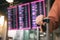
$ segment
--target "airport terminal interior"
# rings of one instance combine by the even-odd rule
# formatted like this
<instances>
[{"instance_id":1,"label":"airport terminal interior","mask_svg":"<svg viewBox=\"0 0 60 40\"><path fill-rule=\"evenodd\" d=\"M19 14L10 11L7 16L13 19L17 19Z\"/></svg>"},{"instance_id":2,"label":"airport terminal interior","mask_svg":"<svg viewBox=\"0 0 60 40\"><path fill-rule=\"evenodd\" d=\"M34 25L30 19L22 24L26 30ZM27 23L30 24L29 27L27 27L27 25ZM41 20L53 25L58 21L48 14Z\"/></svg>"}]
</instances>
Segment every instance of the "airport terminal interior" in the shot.
<instances>
[{"instance_id":1,"label":"airport terminal interior","mask_svg":"<svg viewBox=\"0 0 60 40\"><path fill-rule=\"evenodd\" d=\"M52 33L49 33L49 29L48 28L49 23L46 23L46 25L42 26L42 31L41 31L41 26L36 24L36 18L38 15L42 14L42 15L47 16L48 15L48 13L50 10L55 0L0 0L0 40L60 40L60 27L57 28L56 30L53 31ZM43 32L42 31L43 31Z\"/></svg>"}]
</instances>

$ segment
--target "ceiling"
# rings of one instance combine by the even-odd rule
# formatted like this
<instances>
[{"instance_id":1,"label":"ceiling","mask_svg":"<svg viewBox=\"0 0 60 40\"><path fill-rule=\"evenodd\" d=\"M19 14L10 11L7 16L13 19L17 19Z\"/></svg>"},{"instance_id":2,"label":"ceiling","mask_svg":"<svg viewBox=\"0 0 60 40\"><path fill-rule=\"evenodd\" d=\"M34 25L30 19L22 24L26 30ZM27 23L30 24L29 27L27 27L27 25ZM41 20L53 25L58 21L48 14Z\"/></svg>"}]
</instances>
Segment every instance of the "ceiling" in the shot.
<instances>
[{"instance_id":1,"label":"ceiling","mask_svg":"<svg viewBox=\"0 0 60 40\"><path fill-rule=\"evenodd\" d=\"M7 0L0 0L0 10L2 11L6 11L8 6L9 6L9 3L5 1ZM14 3L19 4L20 3L24 3L33 1L35 0L14 0Z\"/></svg>"},{"instance_id":2,"label":"ceiling","mask_svg":"<svg viewBox=\"0 0 60 40\"><path fill-rule=\"evenodd\" d=\"M0 9L1 11L6 12L7 11L7 7L10 5L8 4L10 3L6 2L6 0L0 0ZM37 1L35 0L14 0L15 5L16 4L23 3L34 1ZM53 0L51 0L51 1L52 1Z\"/></svg>"},{"instance_id":3,"label":"ceiling","mask_svg":"<svg viewBox=\"0 0 60 40\"><path fill-rule=\"evenodd\" d=\"M14 0L14 3L20 3L20 2L24 3L33 1L35 0ZM6 5L5 6L9 3L7 3L6 0L1 0L0 2L0 6Z\"/></svg>"}]
</instances>

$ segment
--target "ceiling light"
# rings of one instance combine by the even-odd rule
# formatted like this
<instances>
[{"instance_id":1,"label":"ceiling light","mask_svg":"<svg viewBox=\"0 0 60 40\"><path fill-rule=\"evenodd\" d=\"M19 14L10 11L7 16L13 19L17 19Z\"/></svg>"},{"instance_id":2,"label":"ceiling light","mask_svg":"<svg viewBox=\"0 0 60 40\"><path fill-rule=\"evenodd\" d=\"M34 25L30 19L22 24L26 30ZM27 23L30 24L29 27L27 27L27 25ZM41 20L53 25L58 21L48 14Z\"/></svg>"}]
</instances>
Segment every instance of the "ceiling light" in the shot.
<instances>
[{"instance_id":1,"label":"ceiling light","mask_svg":"<svg viewBox=\"0 0 60 40\"><path fill-rule=\"evenodd\" d=\"M13 0L5 0L9 3L13 3L15 1Z\"/></svg>"}]
</instances>

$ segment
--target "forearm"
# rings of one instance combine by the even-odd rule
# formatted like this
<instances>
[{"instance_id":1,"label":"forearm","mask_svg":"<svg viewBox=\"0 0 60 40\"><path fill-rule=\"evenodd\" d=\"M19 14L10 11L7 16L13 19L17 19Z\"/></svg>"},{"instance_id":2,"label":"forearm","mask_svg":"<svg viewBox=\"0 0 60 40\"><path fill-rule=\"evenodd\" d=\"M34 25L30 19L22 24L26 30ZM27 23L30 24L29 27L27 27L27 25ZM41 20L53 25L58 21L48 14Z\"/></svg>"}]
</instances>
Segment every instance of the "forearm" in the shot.
<instances>
[{"instance_id":1,"label":"forearm","mask_svg":"<svg viewBox=\"0 0 60 40\"><path fill-rule=\"evenodd\" d=\"M58 22L56 21L55 20L53 17L49 17L50 20L49 25L49 31L52 32L53 32L53 30L57 29L58 25Z\"/></svg>"}]
</instances>

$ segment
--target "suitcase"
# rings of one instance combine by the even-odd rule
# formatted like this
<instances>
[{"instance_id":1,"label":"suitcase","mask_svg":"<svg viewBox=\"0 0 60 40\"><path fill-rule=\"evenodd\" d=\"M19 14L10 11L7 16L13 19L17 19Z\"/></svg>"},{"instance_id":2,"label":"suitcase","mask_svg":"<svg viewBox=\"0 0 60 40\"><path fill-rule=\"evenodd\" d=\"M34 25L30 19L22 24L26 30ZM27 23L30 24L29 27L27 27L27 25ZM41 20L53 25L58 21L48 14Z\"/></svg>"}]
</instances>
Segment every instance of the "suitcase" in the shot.
<instances>
[{"instance_id":1,"label":"suitcase","mask_svg":"<svg viewBox=\"0 0 60 40\"><path fill-rule=\"evenodd\" d=\"M43 21L46 22L46 25L42 26L41 28L37 27L37 40L51 40L51 38L50 38L49 27L48 26L49 25L49 22L50 21L49 18L46 18ZM41 31L40 29L42 28L43 32L38 32L40 30ZM46 27L46 28L45 27ZM44 28L45 28L45 29Z\"/></svg>"}]
</instances>

